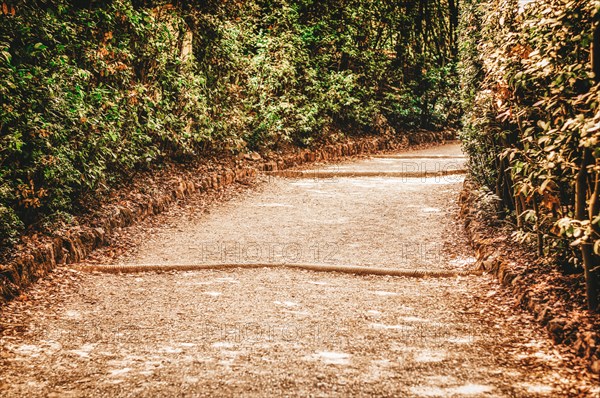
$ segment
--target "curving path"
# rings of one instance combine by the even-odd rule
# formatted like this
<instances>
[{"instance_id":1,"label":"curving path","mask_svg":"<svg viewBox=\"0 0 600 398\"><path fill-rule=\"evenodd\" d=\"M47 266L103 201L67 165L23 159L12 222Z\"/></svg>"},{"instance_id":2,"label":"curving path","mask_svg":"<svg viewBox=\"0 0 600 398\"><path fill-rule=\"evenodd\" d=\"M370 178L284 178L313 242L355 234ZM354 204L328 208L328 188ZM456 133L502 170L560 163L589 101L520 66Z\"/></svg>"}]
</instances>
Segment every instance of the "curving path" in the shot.
<instances>
[{"instance_id":1,"label":"curving path","mask_svg":"<svg viewBox=\"0 0 600 398\"><path fill-rule=\"evenodd\" d=\"M0 395L4 397L33 396L144 396L313 396L480 397L598 396L597 379L585 373L569 353L558 351L524 314L517 309L488 276L415 278L314 272L269 267L254 269L236 269L116 275L62 270L32 290L27 299L13 302L2 311L3 332L0 338ZM205 213L170 216L162 227L147 236L134 253L117 261L122 264L263 264L300 263L459 271L471 269L473 260L454 220L462 176L404 177L397 173L464 168L458 144L445 146L336 165L315 166L315 170L328 172L291 178L269 176L267 182ZM352 177L347 173L369 171L371 177Z\"/></svg>"}]
</instances>

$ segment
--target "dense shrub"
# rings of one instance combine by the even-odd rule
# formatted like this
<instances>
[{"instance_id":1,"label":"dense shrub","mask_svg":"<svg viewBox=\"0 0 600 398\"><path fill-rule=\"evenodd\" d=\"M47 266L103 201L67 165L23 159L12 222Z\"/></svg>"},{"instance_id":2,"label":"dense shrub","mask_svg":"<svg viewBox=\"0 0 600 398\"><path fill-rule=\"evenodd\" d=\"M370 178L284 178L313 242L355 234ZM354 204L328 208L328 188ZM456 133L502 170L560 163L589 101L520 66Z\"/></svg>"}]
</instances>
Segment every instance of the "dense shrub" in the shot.
<instances>
[{"instance_id":1,"label":"dense shrub","mask_svg":"<svg viewBox=\"0 0 600 398\"><path fill-rule=\"evenodd\" d=\"M368 0L327 0L181 1L177 2L117 0L103 2L92 0L3 0L0 12L0 232L4 247L15 239L23 227L48 219L65 218L82 209L85 200L108 191L134 171L157 166L166 161L190 161L209 151L238 152L279 148L285 145L306 145L331 138L335 134L357 134L369 132L374 120L386 120L396 129L419 126L433 128L455 122L453 48L456 11L453 2L422 0L418 3Z\"/></svg>"},{"instance_id":2,"label":"dense shrub","mask_svg":"<svg viewBox=\"0 0 600 398\"><path fill-rule=\"evenodd\" d=\"M536 0L532 2L520 2L516 0L470 0L465 2L462 17L463 40L461 51L462 99L467 111L462 137L470 158L472 175L501 199L503 215L513 219L517 226L516 239L535 242L541 255L552 255L566 272L586 269L590 309L597 308L600 297L600 107L600 89L590 63L590 49L597 24L599 2L586 0Z\"/></svg>"}]
</instances>

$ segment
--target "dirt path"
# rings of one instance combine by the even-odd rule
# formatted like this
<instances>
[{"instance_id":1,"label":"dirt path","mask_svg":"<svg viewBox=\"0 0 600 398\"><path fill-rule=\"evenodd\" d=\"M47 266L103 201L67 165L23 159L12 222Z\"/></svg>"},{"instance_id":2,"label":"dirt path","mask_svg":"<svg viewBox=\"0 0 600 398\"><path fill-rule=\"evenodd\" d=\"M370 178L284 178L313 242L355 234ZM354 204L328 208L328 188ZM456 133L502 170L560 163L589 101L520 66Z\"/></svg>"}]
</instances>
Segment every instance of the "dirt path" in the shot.
<instances>
[{"instance_id":1,"label":"dirt path","mask_svg":"<svg viewBox=\"0 0 600 398\"><path fill-rule=\"evenodd\" d=\"M348 275L265 268L261 269L119 275L80 273L63 269L34 288L24 299L11 303L1 314L5 329L0 340L0 396L347 396L458 397L600 396L597 379L586 373L570 353L558 351L523 313L511 307L511 302L487 276L424 279ZM300 262L422 269L467 269L473 262L453 220L462 177L390 178L390 177L276 178L215 208L209 213L171 216L130 255L117 260L129 264L187 264ZM316 166L316 170L365 171L378 172L463 168L458 146L450 145L412 153L410 158L380 157L344 165Z\"/></svg>"}]
</instances>

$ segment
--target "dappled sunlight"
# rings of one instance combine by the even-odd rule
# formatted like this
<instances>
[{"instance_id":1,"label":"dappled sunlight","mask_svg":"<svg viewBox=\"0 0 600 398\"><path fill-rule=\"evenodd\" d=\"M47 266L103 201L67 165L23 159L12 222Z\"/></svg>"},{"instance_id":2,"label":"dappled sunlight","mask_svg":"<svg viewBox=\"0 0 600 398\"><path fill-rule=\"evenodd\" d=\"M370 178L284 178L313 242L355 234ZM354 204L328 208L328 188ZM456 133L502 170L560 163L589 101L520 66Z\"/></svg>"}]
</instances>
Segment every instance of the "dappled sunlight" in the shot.
<instances>
[{"instance_id":1,"label":"dappled sunlight","mask_svg":"<svg viewBox=\"0 0 600 398\"><path fill-rule=\"evenodd\" d=\"M491 392L495 389L490 386L474 384L466 384L460 386L443 388L435 386L423 386L411 387L411 393L420 397L444 397L467 396L494 396L486 394Z\"/></svg>"},{"instance_id":2,"label":"dappled sunlight","mask_svg":"<svg viewBox=\"0 0 600 398\"><path fill-rule=\"evenodd\" d=\"M447 356L445 352L441 351L424 350L416 353L415 352L414 359L416 362L427 363L432 363L441 362L445 360Z\"/></svg>"},{"instance_id":3,"label":"dappled sunlight","mask_svg":"<svg viewBox=\"0 0 600 398\"><path fill-rule=\"evenodd\" d=\"M412 330L416 329L412 326L399 324L400 325L389 325L381 323L370 323L369 326L374 329L393 330Z\"/></svg>"},{"instance_id":4,"label":"dappled sunlight","mask_svg":"<svg viewBox=\"0 0 600 398\"><path fill-rule=\"evenodd\" d=\"M467 384L450 389L451 392L455 394L470 395L479 395L483 393L491 392L494 388L492 386L476 384Z\"/></svg>"},{"instance_id":5,"label":"dappled sunlight","mask_svg":"<svg viewBox=\"0 0 600 398\"><path fill-rule=\"evenodd\" d=\"M551 395L555 389L551 386L537 383L520 383L518 386L528 393L533 393L543 395Z\"/></svg>"},{"instance_id":6,"label":"dappled sunlight","mask_svg":"<svg viewBox=\"0 0 600 398\"><path fill-rule=\"evenodd\" d=\"M350 365L350 359L351 355L349 354L337 352L321 351L309 356L305 357L306 360L318 360L326 364L339 365Z\"/></svg>"}]
</instances>

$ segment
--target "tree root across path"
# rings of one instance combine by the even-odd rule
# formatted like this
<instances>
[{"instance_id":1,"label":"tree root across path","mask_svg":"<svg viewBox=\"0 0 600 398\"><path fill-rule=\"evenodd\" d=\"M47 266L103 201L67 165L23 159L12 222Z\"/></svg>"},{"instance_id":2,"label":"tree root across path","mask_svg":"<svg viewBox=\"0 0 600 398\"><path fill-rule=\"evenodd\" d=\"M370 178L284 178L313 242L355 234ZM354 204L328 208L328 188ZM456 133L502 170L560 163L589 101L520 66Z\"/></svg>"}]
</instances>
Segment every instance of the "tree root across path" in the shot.
<instances>
[{"instance_id":1,"label":"tree root across path","mask_svg":"<svg viewBox=\"0 0 600 398\"><path fill-rule=\"evenodd\" d=\"M467 158L463 155L455 155L431 154L425 155L403 154L376 154L371 156L372 158L379 159L457 159L466 160Z\"/></svg>"},{"instance_id":2,"label":"tree root across path","mask_svg":"<svg viewBox=\"0 0 600 398\"><path fill-rule=\"evenodd\" d=\"M462 175L466 173L466 169L449 169L451 170L435 171L402 171L398 172L390 171L347 171L325 170L310 170L306 171L296 170L286 170L269 172L265 172L266 174L280 177L295 178L330 178L353 177L380 177L403 178L425 178L442 177L454 175Z\"/></svg>"},{"instance_id":3,"label":"tree root across path","mask_svg":"<svg viewBox=\"0 0 600 398\"><path fill-rule=\"evenodd\" d=\"M283 268L305 270L320 272L334 272L358 275L372 275L406 277L416 278L433 277L439 278L478 275L482 275L482 271L478 270L466 270L462 271L454 270L417 270L377 267L342 265L310 264L294 263L221 263L219 264L189 264L185 265L159 264L137 265L139 264L109 265L81 265L74 268L81 271L117 274L122 273L187 271L219 270L228 269Z\"/></svg>"}]
</instances>

